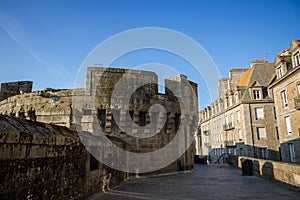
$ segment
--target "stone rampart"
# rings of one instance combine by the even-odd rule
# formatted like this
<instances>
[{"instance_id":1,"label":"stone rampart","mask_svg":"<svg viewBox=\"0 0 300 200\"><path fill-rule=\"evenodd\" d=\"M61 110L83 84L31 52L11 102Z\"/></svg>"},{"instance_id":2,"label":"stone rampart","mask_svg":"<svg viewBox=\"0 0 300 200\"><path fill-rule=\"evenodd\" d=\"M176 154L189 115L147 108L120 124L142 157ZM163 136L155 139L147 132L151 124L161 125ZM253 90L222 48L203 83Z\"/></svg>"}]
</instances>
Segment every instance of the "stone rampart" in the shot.
<instances>
[{"instance_id":1,"label":"stone rampart","mask_svg":"<svg viewBox=\"0 0 300 200\"><path fill-rule=\"evenodd\" d=\"M242 168L242 164L245 160L249 160L252 161L252 171L254 175L261 177L270 181L273 181L282 184L291 188L295 190L300 190L300 165L297 164L280 162L268 160L246 157L238 156L240 157L231 158L231 164L238 167L238 168Z\"/></svg>"},{"instance_id":2,"label":"stone rampart","mask_svg":"<svg viewBox=\"0 0 300 200\"><path fill-rule=\"evenodd\" d=\"M36 122L29 121L24 119L2 115L0 115L0 193L1 199L87 199L94 194L107 189L105 185L109 182L110 186L118 184L127 178L127 173L116 171L102 164L91 155L81 143L76 133L64 127ZM125 149L124 143L120 140L113 142ZM108 155L111 151L107 150Z\"/></svg>"}]
</instances>

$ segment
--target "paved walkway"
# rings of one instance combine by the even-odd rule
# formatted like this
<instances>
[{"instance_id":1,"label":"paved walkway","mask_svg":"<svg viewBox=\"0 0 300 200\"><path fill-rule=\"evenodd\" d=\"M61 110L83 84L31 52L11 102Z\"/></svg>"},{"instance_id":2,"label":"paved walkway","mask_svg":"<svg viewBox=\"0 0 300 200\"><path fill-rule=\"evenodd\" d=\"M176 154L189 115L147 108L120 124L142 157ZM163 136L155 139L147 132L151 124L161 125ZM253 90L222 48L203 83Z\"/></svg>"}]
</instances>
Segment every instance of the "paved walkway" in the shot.
<instances>
[{"instance_id":1,"label":"paved walkway","mask_svg":"<svg viewBox=\"0 0 300 200\"><path fill-rule=\"evenodd\" d=\"M96 195L93 199L106 200L144 199L163 200L178 200L203 199L207 200L218 199L226 199L230 200L241 199L247 200L252 199L270 200L287 199L293 200L300 199L300 193L292 191L288 189L266 181L254 176L242 176L240 170L227 165L195 165L195 171L192 173L188 173L155 177L142 178L128 181L115 188L108 192Z\"/></svg>"}]
</instances>

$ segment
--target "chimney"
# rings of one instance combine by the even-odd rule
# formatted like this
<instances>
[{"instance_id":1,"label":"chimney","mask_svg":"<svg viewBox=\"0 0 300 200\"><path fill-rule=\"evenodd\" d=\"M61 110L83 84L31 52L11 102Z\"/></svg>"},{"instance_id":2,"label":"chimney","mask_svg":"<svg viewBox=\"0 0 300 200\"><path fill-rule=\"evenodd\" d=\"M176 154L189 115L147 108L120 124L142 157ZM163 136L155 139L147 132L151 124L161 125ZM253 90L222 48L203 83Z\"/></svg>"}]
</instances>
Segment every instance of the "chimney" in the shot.
<instances>
[{"instance_id":1,"label":"chimney","mask_svg":"<svg viewBox=\"0 0 300 200\"><path fill-rule=\"evenodd\" d=\"M250 64L251 68L252 67L256 64L261 64L268 63L268 61L266 60L253 60Z\"/></svg>"}]
</instances>

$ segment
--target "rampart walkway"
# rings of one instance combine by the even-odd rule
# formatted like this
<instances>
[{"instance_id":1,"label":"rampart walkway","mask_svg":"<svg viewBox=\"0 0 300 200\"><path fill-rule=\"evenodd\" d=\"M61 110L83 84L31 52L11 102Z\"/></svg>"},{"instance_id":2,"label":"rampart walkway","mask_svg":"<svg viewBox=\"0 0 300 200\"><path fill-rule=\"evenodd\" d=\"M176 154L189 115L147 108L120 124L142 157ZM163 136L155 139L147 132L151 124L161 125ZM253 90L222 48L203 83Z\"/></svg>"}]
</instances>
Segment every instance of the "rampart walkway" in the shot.
<instances>
[{"instance_id":1,"label":"rampart walkway","mask_svg":"<svg viewBox=\"0 0 300 200\"><path fill-rule=\"evenodd\" d=\"M207 200L218 199L222 200L247 199L276 200L281 199L288 199L292 200L300 199L300 193L292 191L286 188L264 180L254 176L242 176L240 170L227 165L195 165L195 171L192 173L187 173L156 177L152 177L130 180L124 183L108 192L99 194L94 197L94 199L109 200L142 199L163 199L178 200L203 199Z\"/></svg>"}]
</instances>

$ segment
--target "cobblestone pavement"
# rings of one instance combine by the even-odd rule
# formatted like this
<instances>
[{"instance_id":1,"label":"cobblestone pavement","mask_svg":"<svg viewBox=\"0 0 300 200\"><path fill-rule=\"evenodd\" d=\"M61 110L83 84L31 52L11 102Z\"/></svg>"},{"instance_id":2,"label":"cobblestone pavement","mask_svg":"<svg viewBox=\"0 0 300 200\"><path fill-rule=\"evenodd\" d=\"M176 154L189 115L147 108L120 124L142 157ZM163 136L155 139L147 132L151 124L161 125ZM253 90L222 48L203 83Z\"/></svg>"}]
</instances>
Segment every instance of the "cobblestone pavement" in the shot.
<instances>
[{"instance_id":1,"label":"cobblestone pavement","mask_svg":"<svg viewBox=\"0 0 300 200\"><path fill-rule=\"evenodd\" d=\"M287 188L266 181L260 178L253 176L242 176L240 170L227 165L195 165L195 170L191 173L185 173L155 177L151 177L129 180L108 192L95 195L93 199L102 200L114 200L137 199L160 199L165 200L169 199L179 200L202 199L212 200L213 199L226 199L230 200L239 199L260 199L264 200L273 199L300 199L300 193L292 191Z\"/></svg>"}]
</instances>

